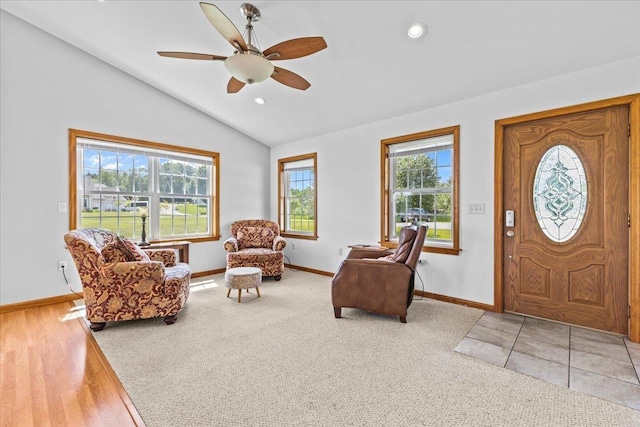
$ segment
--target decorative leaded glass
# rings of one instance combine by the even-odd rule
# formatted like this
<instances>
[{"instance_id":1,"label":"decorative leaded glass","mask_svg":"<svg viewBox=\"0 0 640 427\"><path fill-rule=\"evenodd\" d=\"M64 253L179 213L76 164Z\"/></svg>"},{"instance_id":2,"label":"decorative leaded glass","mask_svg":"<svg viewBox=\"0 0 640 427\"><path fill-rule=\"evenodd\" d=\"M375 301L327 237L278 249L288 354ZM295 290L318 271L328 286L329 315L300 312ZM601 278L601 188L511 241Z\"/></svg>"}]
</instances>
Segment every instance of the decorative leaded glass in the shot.
<instances>
[{"instance_id":1,"label":"decorative leaded glass","mask_svg":"<svg viewBox=\"0 0 640 427\"><path fill-rule=\"evenodd\" d=\"M575 151L564 145L558 145L549 149L543 156L537 168L533 186L533 203L537 220L544 234L554 242L562 243L572 238L579 229L585 216L587 201L587 181L582 163Z\"/></svg>"}]
</instances>

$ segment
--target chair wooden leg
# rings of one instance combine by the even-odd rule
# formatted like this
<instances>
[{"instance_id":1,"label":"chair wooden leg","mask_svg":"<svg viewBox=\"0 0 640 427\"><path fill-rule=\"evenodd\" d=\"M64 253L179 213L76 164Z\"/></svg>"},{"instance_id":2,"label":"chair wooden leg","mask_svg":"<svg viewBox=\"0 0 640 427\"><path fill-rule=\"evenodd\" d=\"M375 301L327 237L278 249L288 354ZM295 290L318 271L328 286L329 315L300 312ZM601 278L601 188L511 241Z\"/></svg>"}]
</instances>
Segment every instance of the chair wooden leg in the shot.
<instances>
[{"instance_id":1,"label":"chair wooden leg","mask_svg":"<svg viewBox=\"0 0 640 427\"><path fill-rule=\"evenodd\" d=\"M406 318L407 317L403 316L398 317L400 318L401 323L406 323Z\"/></svg>"},{"instance_id":2,"label":"chair wooden leg","mask_svg":"<svg viewBox=\"0 0 640 427\"><path fill-rule=\"evenodd\" d=\"M335 318L341 318L341 307L335 307L334 305L334 312Z\"/></svg>"},{"instance_id":3,"label":"chair wooden leg","mask_svg":"<svg viewBox=\"0 0 640 427\"><path fill-rule=\"evenodd\" d=\"M238 290L238 297L237 302L240 303L241 301L241 294L242 290L240 287Z\"/></svg>"},{"instance_id":4,"label":"chair wooden leg","mask_svg":"<svg viewBox=\"0 0 640 427\"><path fill-rule=\"evenodd\" d=\"M276 275L278 276L274 276L275 281L280 281L281 279L281 275Z\"/></svg>"},{"instance_id":5,"label":"chair wooden leg","mask_svg":"<svg viewBox=\"0 0 640 427\"><path fill-rule=\"evenodd\" d=\"M231 288L229 288L227 294L227 299L229 297L231 292Z\"/></svg>"},{"instance_id":6,"label":"chair wooden leg","mask_svg":"<svg viewBox=\"0 0 640 427\"><path fill-rule=\"evenodd\" d=\"M177 319L177 315L167 315L169 316L165 316L164 319L165 324L170 325L175 323Z\"/></svg>"},{"instance_id":7,"label":"chair wooden leg","mask_svg":"<svg viewBox=\"0 0 640 427\"><path fill-rule=\"evenodd\" d=\"M90 322L90 329L95 332L103 330L106 324L106 322Z\"/></svg>"},{"instance_id":8,"label":"chair wooden leg","mask_svg":"<svg viewBox=\"0 0 640 427\"><path fill-rule=\"evenodd\" d=\"M256 289L257 295L258 297L262 296L260 294L259 288L258 287L254 288Z\"/></svg>"}]
</instances>

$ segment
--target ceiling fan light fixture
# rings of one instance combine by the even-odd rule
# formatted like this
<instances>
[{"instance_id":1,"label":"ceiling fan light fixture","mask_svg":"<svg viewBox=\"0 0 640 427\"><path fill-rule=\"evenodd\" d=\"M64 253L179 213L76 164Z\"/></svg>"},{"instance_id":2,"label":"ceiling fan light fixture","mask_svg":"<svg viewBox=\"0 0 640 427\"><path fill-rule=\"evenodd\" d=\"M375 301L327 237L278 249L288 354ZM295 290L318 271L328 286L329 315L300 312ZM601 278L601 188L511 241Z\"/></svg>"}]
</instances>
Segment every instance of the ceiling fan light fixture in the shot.
<instances>
[{"instance_id":1,"label":"ceiling fan light fixture","mask_svg":"<svg viewBox=\"0 0 640 427\"><path fill-rule=\"evenodd\" d=\"M262 56L250 52L238 53L227 58L224 63L230 74L238 80L245 83L250 84L262 82L268 78L273 74L274 68L273 64Z\"/></svg>"},{"instance_id":2,"label":"ceiling fan light fixture","mask_svg":"<svg viewBox=\"0 0 640 427\"><path fill-rule=\"evenodd\" d=\"M410 38L418 38L422 36L426 32L426 28L425 24L421 23L413 23L408 29L407 33Z\"/></svg>"}]
</instances>

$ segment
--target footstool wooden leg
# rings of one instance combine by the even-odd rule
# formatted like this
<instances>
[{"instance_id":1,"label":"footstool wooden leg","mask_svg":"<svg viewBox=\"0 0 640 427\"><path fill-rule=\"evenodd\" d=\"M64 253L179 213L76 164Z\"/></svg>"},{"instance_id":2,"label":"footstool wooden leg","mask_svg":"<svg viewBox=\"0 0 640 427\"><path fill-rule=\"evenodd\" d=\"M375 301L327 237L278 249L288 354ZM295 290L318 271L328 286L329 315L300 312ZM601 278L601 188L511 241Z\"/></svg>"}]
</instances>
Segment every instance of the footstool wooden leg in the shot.
<instances>
[{"instance_id":1,"label":"footstool wooden leg","mask_svg":"<svg viewBox=\"0 0 640 427\"><path fill-rule=\"evenodd\" d=\"M242 290L240 287L238 290L238 298L237 302L240 303L241 301L241 294Z\"/></svg>"},{"instance_id":2,"label":"footstool wooden leg","mask_svg":"<svg viewBox=\"0 0 640 427\"><path fill-rule=\"evenodd\" d=\"M258 297L262 296L260 294L259 288L258 287L254 288L256 289L257 295Z\"/></svg>"},{"instance_id":3,"label":"footstool wooden leg","mask_svg":"<svg viewBox=\"0 0 640 427\"><path fill-rule=\"evenodd\" d=\"M227 299L229 297L231 292L231 288L229 288L227 294Z\"/></svg>"}]
</instances>

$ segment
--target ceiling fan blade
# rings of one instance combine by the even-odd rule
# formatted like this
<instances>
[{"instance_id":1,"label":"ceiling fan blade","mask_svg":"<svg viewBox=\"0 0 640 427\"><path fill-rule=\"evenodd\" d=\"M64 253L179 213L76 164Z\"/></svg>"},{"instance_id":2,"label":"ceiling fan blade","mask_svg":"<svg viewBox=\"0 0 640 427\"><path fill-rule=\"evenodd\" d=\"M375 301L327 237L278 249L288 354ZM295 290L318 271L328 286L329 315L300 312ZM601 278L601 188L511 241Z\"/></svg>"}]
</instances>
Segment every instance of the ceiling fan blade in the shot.
<instances>
[{"instance_id":1,"label":"ceiling fan blade","mask_svg":"<svg viewBox=\"0 0 640 427\"><path fill-rule=\"evenodd\" d=\"M263 52L265 57L273 56L267 59L274 60L282 60L300 58L317 52L328 47L323 37L306 37L304 38L300 38L288 40L275 45L269 48Z\"/></svg>"},{"instance_id":2,"label":"ceiling fan blade","mask_svg":"<svg viewBox=\"0 0 640 427\"><path fill-rule=\"evenodd\" d=\"M245 83L232 77L231 78L228 83L227 88L227 93L236 93L240 90L245 86Z\"/></svg>"},{"instance_id":3,"label":"ceiling fan blade","mask_svg":"<svg viewBox=\"0 0 640 427\"><path fill-rule=\"evenodd\" d=\"M184 59L207 60L225 60L227 57L215 55L198 53L182 52L158 51L158 55L165 57L170 57Z\"/></svg>"},{"instance_id":4,"label":"ceiling fan blade","mask_svg":"<svg viewBox=\"0 0 640 427\"><path fill-rule=\"evenodd\" d=\"M305 90L310 87L310 83L303 78L297 74L282 68L278 67L274 67L274 72L270 77L284 85L297 89L301 90Z\"/></svg>"},{"instance_id":5,"label":"ceiling fan blade","mask_svg":"<svg viewBox=\"0 0 640 427\"><path fill-rule=\"evenodd\" d=\"M240 48L243 52L248 50L242 35L237 28L221 10L215 5L203 2L199 2L204 13L208 19L220 34L235 48Z\"/></svg>"}]
</instances>

